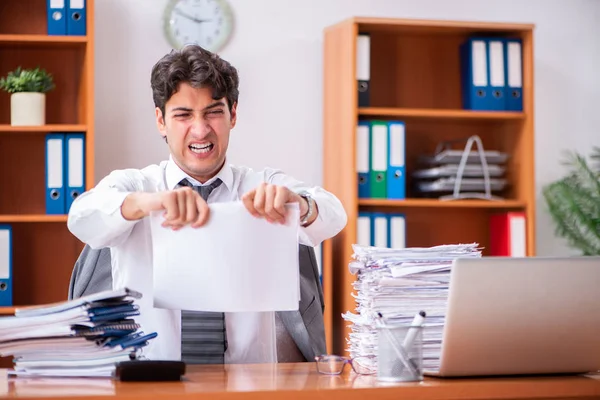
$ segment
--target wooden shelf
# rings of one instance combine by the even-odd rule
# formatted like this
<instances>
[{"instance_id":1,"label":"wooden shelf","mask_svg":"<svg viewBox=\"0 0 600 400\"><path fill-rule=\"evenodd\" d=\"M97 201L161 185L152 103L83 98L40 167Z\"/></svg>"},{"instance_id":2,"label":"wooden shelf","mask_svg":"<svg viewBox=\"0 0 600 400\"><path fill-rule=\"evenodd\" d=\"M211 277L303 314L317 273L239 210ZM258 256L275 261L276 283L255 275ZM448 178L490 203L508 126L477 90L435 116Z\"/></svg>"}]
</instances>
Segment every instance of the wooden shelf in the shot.
<instances>
[{"instance_id":1,"label":"wooden shelf","mask_svg":"<svg viewBox=\"0 0 600 400\"><path fill-rule=\"evenodd\" d=\"M359 199L358 204L362 206L393 207L422 208L420 207L435 208L478 208L501 209L518 209L526 207L526 203L521 201L513 200L480 200L476 199L470 200L451 200L425 199L406 199L402 200L386 199Z\"/></svg>"},{"instance_id":2,"label":"wooden shelf","mask_svg":"<svg viewBox=\"0 0 600 400\"><path fill-rule=\"evenodd\" d=\"M34 34L0 34L0 44L15 44L26 45L30 44L39 45L53 45L76 44L84 44L88 42L87 36L57 36Z\"/></svg>"},{"instance_id":3,"label":"wooden shelf","mask_svg":"<svg viewBox=\"0 0 600 400\"><path fill-rule=\"evenodd\" d=\"M360 116L393 117L437 118L442 119L464 119L487 120L521 120L525 118L525 114L521 112L480 111L464 110L425 109L407 108L385 108L370 107L366 108L359 108L358 112Z\"/></svg>"},{"instance_id":4,"label":"wooden shelf","mask_svg":"<svg viewBox=\"0 0 600 400\"><path fill-rule=\"evenodd\" d=\"M23 132L32 133L62 132L83 132L87 131L87 125L81 124L57 124L38 126L13 126L4 124L0 124L0 133L25 133Z\"/></svg>"},{"instance_id":5,"label":"wooden shelf","mask_svg":"<svg viewBox=\"0 0 600 400\"><path fill-rule=\"evenodd\" d=\"M7 223L30 222L67 222L67 215L53 215L37 214L15 215L0 215L0 223Z\"/></svg>"},{"instance_id":6,"label":"wooden shelf","mask_svg":"<svg viewBox=\"0 0 600 400\"><path fill-rule=\"evenodd\" d=\"M14 315L15 311L15 307L0 307L0 316L5 316Z\"/></svg>"}]
</instances>

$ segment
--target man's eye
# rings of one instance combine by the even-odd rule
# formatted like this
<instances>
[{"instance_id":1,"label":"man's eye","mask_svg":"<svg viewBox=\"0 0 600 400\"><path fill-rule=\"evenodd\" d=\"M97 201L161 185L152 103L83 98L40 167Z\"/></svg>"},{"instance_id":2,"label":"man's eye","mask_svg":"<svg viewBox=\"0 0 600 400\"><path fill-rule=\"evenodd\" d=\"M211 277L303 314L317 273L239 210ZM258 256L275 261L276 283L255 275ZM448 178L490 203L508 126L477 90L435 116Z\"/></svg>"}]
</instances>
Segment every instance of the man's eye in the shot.
<instances>
[{"instance_id":1,"label":"man's eye","mask_svg":"<svg viewBox=\"0 0 600 400\"><path fill-rule=\"evenodd\" d=\"M223 114L223 110L212 110L214 111L210 111L209 114L215 115L219 114Z\"/></svg>"},{"instance_id":2,"label":"man's eye","mask_svg":"<svg viewBox=\"0 0 600 400\"><path fill-rule=\"evenodd\" d=\"M182 113L184 114L176 114L175 117L176 118L188 117L191 114L187 113Z\"/></svg>"}]
</instances>

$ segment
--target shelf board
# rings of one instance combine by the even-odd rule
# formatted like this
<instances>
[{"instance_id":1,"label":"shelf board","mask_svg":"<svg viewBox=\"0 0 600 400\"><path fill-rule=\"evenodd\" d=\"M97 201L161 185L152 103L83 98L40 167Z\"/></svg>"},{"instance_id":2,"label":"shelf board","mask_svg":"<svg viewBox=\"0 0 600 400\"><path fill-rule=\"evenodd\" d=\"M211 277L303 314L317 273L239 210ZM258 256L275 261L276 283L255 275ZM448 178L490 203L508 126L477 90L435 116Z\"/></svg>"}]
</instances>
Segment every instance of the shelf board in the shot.
<instances>
[{"instance_id":1,"label":"shelf board","mask_svg":"<svg viewBox=\"0 0 600 400\"><path fill-rule=\"evenodd\" d=\"M0 124L0 133L36 133L59 132L83 132L87 131L87 125L81 124L56 124L37 126L13 126L5 124Z\"/></svg>"},{"instance_id":2,"label":"shelf board","mask_svg":"<svg viewBox=\"0 0 600 400\"><path fill-rule=\"evenodd\" d=\"M463 200L456 200L420 199L405 199L401 200L387 199L359 199L358 204L362 206L393 207L420 208L478 208L501 209L521 209L526 207L526 203L522 201L512 200L505 200L493 201L473 199Z\"/></svg>"},{"instance_id":3,"label":"shelf board","mask_svg":"<svg viewBox=\"0 0 600 400\"><path fill-rule=\"evenodd\" d=\"M56 36L37 34L0 34L0 45L5 44L15 44L26 45L30 44L37 45L53 45L76 44L87 43L87 36Z\"/></svg>"},{"instance_id":4,"label":"shelf board","mask_svg":"<svg viewBox=\"0 0 600 400\"><path fill-rule=\"evenodd\" d=\"M13 307L5 306L4 307L0 307L0 316L5 316L14 315L15 309L17 307Z\"/></svg>"},{"instance_id":5,"label":"shelf board","mask_svg":"<svg viewBox=\"0 0 600 400\"><path fill-rule=\"evenodd\" d=\"M9 215L11 214L0 214L0 223L7 223L30 222L66 222L68 215L57 215L35 214L25 214L21 215L17 214Z\"/></svg>"},{"instance_id":6,"label":"shelf board","mask_svg":"<svg viewBox=\"0 0 600 400\"><path fill-rule=\"evenodd\" d=\"M368 107L363 108L359 108L358 112L360 116L393 117L435 118L444 119L476 119L499 120L520 120L525 118L525 114L521 112L487 111L459 110L435 109L396 108Z\"/></svg>"}]
</instances>

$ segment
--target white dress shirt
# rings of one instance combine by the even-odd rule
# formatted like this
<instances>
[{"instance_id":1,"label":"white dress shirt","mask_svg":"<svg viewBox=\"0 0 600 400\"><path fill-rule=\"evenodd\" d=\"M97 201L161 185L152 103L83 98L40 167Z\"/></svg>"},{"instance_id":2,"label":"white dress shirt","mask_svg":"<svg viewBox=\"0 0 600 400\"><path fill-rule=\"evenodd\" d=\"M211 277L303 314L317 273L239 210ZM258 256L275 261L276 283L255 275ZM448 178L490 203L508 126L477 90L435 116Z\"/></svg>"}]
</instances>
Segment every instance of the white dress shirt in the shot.
<instances>
[{"instance_id":1,"label":"white dress shirt","mask_svg":"<svg viewBox=\"0 0 600 400\"><path fill-rule=\"evenodd\" d=\"M149 218L129 222L122 216L121 206L126 196L133 192L156 192L175 189L182 179L187 178L196 185L200 184L180 169L171 158L156 165L151 165L141 170L135 169L116 170L100 181L95 188L82 194L74 201L68 216L68 228L79 239L93 248L111 247L113 288L129 287L142 293L144 297L139 301L140 315L136 319L146 333L157 332L157 336L144 351L147 358L180 360L181 320L181 311L153 308L152 243ZM310 226L300 228L299 243L313 247L335 235L345 227L347 218L344 208L337 198L320 187L311 187L274 169L259 171L225 164L218 174L204 184L209 184L219 177L224 182L209 195L208 203L240 200L243 194L255 188L262 182L285 186L296 192L306 190L311 194L318 207L318 216ZM225 355L225 363L247 363L276 362L276 342L274 313L225 313L228 345Z\"/></svg>"}]
</instances>

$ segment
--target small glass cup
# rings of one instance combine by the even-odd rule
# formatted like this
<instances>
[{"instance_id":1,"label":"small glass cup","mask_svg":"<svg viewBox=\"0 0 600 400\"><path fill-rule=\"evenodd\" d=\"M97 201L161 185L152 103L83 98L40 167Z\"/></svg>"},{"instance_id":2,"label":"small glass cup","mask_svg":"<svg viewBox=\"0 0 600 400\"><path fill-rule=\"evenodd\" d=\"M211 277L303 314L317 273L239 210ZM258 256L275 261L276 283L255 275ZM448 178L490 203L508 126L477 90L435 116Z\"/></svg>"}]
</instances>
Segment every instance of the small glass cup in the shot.
<instances>
[{"instance_id":1,"label":"small glass cup","mask_svg":"<svg viewBox=\"0 0 600 400\"><path fill-rule=\"evenodd\" d=\"M342 373L346 364L349 364L354 372L361 375L374 375L377 371L375 363L375 356L362 356L351 358L335 355L322 355L315 357L317 371L322 374L331 375L338 375Z\"/></svg>"},{"instance_id":2,"label":"small glass cup","mask_svg":"<svg viewBox=\"0 0 600 400\"><path fill-rule=\"evenodd\" d=\"M423 381L422 359L423 345L423 326L397 325L386 325L378 327L378 342L377 379L381 381L392 382L398 382Z\"/></svg>"}]
</instances>

